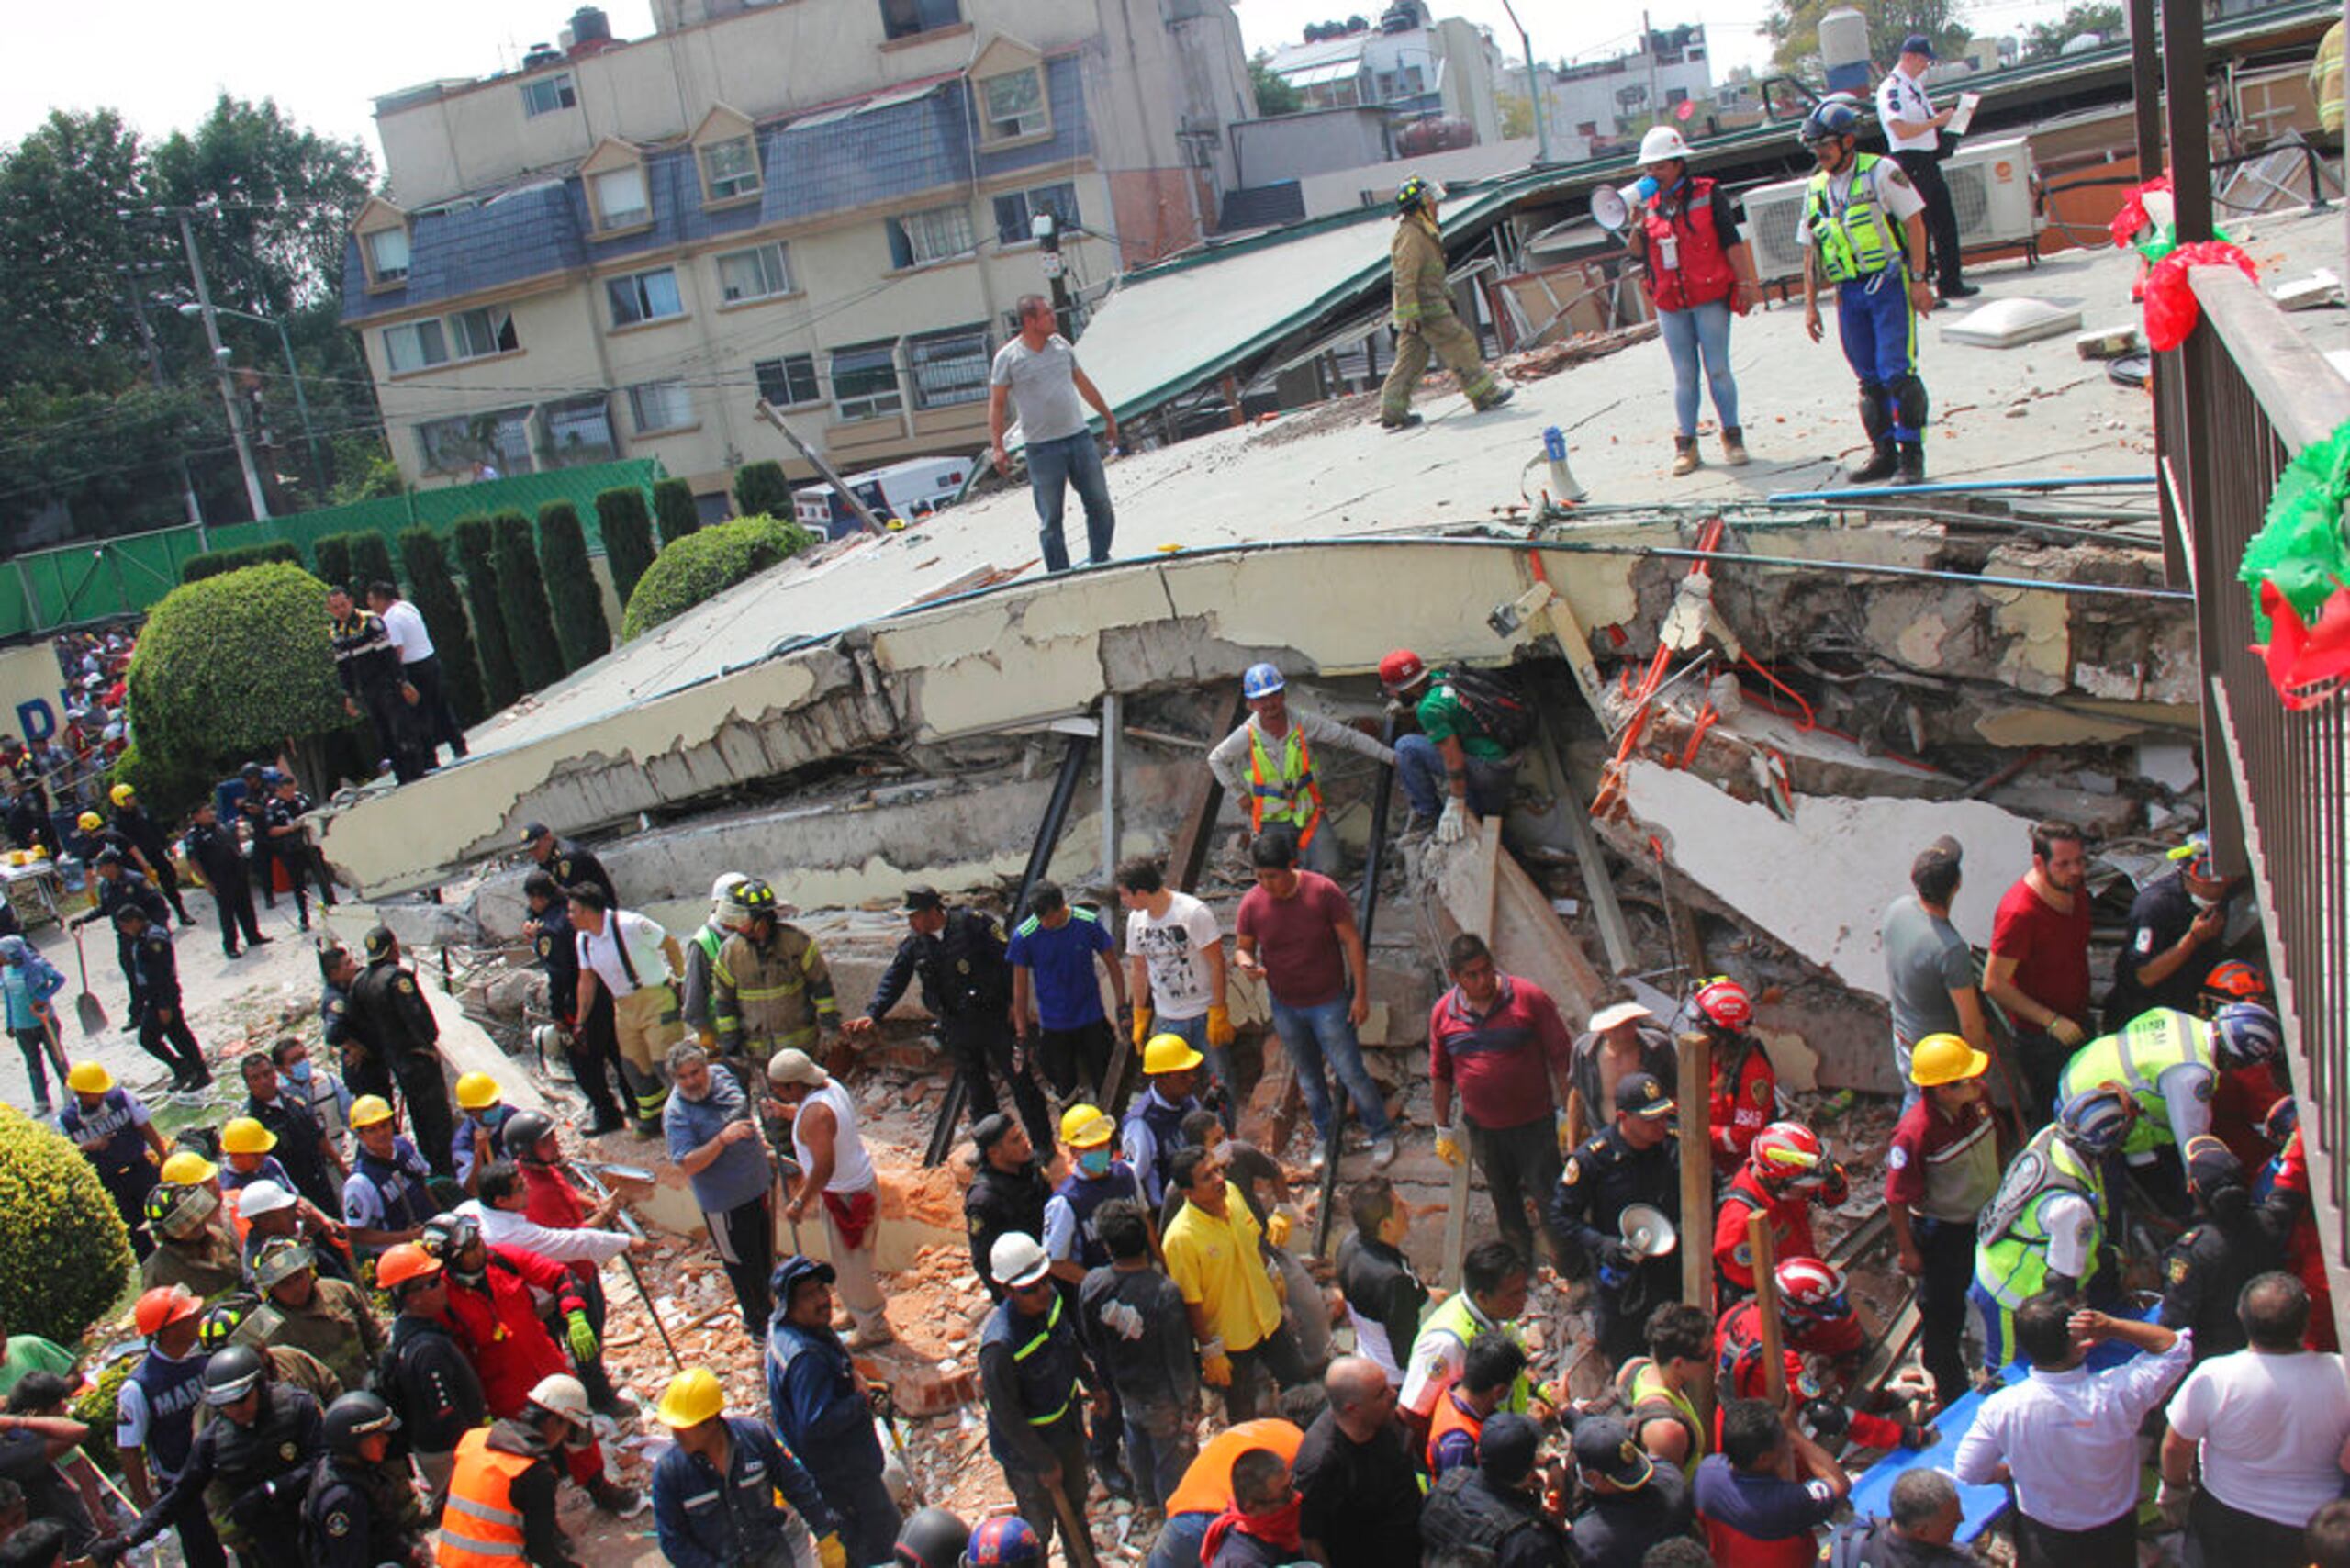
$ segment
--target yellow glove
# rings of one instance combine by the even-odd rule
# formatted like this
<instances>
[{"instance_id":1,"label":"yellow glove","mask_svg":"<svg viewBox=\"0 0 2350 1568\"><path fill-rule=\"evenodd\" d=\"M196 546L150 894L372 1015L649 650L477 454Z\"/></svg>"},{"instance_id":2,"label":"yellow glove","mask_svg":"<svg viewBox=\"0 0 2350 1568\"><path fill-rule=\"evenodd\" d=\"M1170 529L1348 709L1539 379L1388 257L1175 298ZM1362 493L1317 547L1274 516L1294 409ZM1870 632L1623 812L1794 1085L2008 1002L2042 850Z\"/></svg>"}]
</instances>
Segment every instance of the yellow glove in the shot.
<instances>
[{"instance_id":1,"label":"yellow glove","mask_svg":"<svg viewBox=\"0 0 2350 1568\"><path fill-rule=\"evenodd\" d=\"M1202 1380L1212 1387L1229 1388L1233 1381L1233 1366L1228 1355L1220 1350L1204 1356L1202 1360Z\"/></svg>"},{"instance_id":2,"label":"yellow glove","mask_svg":"<svg viewBox=\"0 0 2350 1568\"><path fill-rule=\"evenodd\" d=\"M1149 1006L1136 1005L1133 1010L1131 1033L1133 1045L1137 1049L1142 1048L1149 1036L1153 1014Z\"/></svg>"},{"instance_id":3,"label":"yellow glove","mask_svg":"<svg viewBox=\"0 0 2350 1568\"><path fill-rule=\"evenodd\" d=\"M816 1550L821 1568L847 1568L847 1556L845 1549L837 1531L822 1536L816 1542Z\"/></svg>"},{"instance_id":4,"label":"yellow glove","mask_svg":"<svg viewBox=\"0 0 2350 1568\"><path fill-rule=\"evenodd\" d=\"M1236 1034L1226 1007L1211 1005L1207 1013L1206 1035L1209 1045L1218 1048L1227 1047L1235 1042Z\"/></svg>"},{"instance_id":5,"label":"yellow glove","mask_svg":"<svg viewBox=\"0 0 2350 1568\"><path fill-rule=\"evenodd\" d=\"M1449 1126L1440 1126L1436 1129L1436 1150L1440 1159L1449 1166L1457 1168L1463 1163L1464 1154L1457 1137L1456 1129Z\"/></svg>"},{"instance_id":6,"label":"yellow glove","mask_svg":"<svg viewBox=\"0 0 2350 1568\"><path fill-rule=\"evenodd\" d=\"M1265 1227L1265 1238L1270 1244L1277 1248L1284 1248L1294 1226L1288 1213L1277 1210L1268 1216Z\"/></svg>"}]
</instances>

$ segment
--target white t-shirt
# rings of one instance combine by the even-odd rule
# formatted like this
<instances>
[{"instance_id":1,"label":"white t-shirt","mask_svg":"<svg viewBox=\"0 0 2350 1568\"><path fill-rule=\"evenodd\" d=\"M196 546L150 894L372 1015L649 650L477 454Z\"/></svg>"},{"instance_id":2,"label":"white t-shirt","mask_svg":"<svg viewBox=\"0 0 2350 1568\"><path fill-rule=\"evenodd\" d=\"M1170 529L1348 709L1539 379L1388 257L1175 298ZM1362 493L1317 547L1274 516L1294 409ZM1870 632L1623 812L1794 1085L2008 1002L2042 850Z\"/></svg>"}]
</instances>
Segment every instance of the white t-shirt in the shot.
<instances>
[{"instance_id":1,"label":"white t-shirt","mask_svg":"<svg viewBox=\"0 0 2350 1568\"><path fill-rule=\"evenodd\" d=\"M393 602L381 615L388 637L397 651L401 665L406 666L434 656L435 651L420 612L408 601L402 599Z\"/></svg>"},{"instance_id":2,"label":"white t-shirt","mask_svg":"<svg viewBox=\"0 0 2350 1568\"><path fill-rule=\"evenodd\" d=\"M2199 1443L2203 1484L2220 1503L2275 1522L2300 1529L2323 1505L2341 1495L2344 1476L2338 1459L2350 1434L2350 1386L2340 1354L2325 1352L2266 1354L2246 1350L2212 1358L2193 1371L2171 1400L2167 1413L2170 1426L2180 1437Z\"/></svg>"},{"instance_id":3,"label":"white t-shirt","mask_svg":"<svg viewBox=\"0 0 2350 1568\"><path fill-rule=\"evenodd\" d=\"M1185 1022L1203 1014L1212 1002L1210 972L1203 950L1221 942L1221 930L1214 913L1200 899L1175 890L1163 918L1155 919L1145 910L1133 911L1128 921L1126 952L1140 956L1146 960L1153 1009L1159 1017Z\"/></svg>"},{"instance_id":4,"label":"white t-shirt","mask_svg":"<svg viewBox=\"0 0 2350 1568\"><path fill-rule=\"evenodd\" d=\"M632 912L613 911L607 913L604 934L597 936L583 929L575 933L579 965L593 971L615 999L628 995L643 987L661 983L667 971L667 959L661 947L668 933L651 919ZM635 970L636 983L631 983L612 935L617 928L628 945L629 958Z\"/></svg>"},{"instance_id":5,"label":"white t-shirt","mask_svg":"<svg viewBox=\"0 0 2350 1568\"><path fill-rule=\"evenodd\" d=\"M1895 131L1896 121L1921 123L1931 120L1935 112L1921 80L1911 78L1897 68L1888 73L1877 89L1875 103L1878 117L1890 148L1895 151L1932 151L1938 148L1939 131L1930 127L1919 135L1903 137Z\"/></svg>"}]
</instances>

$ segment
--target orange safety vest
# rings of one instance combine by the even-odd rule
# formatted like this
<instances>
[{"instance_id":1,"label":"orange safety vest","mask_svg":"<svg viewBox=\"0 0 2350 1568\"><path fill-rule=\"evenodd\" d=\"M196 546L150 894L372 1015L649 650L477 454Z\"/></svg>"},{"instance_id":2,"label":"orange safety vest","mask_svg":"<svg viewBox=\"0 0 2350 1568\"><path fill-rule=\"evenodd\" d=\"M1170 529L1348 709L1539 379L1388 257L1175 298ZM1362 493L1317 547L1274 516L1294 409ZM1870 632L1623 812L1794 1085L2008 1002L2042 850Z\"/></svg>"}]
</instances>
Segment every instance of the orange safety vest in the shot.
<instances>
[{"instance_id":1,"label":"orange safety vest","mask_svg":"<svg viewBox=\"0 0 2350 1568\"><path fill-rule=\"evenodd\" d=\"M1473 1448L1482 1432L1485 1418L1463 1410L1453 1395L1453 1390L1449 1386L1440 1394L1431 1417L1428 1439L1426 1450L1426 1469L1430 1476L1437 1475L1440 1440L1449 1433L1456 1429L1468 1431Z\"/></svg>"},{"instance_id":2,"label":"orange safety vest","mask_svg":"<svg viewBox=\"0 0 2350 1568\"><path fill-rule=\"evenodd\" d=\"M1261 733L1252 722L1249 726L1251 767L1251 834L1260 832L1270 801L1274 802L1275 820L1295 823L1301 792L1310 811L1300 834L1299 846L1302 850L1317 832L1322 817L1322 797L1315 778L1309 749L1300 726L1293 720L1282 744L1282 765L1269 782ZM1293 774L1286 765L1293 758L1295 767Z\"/></svg>"},{"instance_id":3,"label":"orange safety vest","mask_svg":"<svg viewBox=\"0 0 2350 1568\"><path fill-rule=\"evenodd\" d=\"M511 1488L516 1480L538 1462L533 1456L488 1448L489 1428L475 1428L459 1439L436 1551L438 1568L509 1568L523 1558L523 1516L511 1506Z\"/></svg>"}]
</instances>

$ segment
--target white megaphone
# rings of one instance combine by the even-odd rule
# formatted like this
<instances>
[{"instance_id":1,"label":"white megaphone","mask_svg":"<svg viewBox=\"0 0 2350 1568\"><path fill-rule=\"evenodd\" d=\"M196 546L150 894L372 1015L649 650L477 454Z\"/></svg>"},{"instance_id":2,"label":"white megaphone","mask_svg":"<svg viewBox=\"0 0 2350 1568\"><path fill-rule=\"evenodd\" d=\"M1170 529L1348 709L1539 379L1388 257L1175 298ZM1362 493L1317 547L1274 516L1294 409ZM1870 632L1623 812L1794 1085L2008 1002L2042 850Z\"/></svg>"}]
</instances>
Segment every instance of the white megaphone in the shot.
<instances>
[{"instance_id":1,"label":"white megaphone","mask_svg":"<svg viewBox=\"0 0 2350 1568\"><path fill-rule=\"evenodd\" d=\"M1635 187L1629 186L1620 188L1603 185L1595 188L1590 200L1591 217L1609 232L1621 232L1629 220L1632 206L1632 196Z\"/></svg>"},{"instance_id":2,"label":"white megaphone","mask_svg":"<svg viewBox=\"0 0 2350 1568\"><path fill-rule=\"evenodd\" d=\"M1626 1205L1619 1217L1620 1233L1627 1248L1640 1259L1661 1258L1673 1252L1677 1243L1677 1231L1672 1220L1658 1208L1650 1204L1634 1204Z\"/></svg>"}]
</instances>

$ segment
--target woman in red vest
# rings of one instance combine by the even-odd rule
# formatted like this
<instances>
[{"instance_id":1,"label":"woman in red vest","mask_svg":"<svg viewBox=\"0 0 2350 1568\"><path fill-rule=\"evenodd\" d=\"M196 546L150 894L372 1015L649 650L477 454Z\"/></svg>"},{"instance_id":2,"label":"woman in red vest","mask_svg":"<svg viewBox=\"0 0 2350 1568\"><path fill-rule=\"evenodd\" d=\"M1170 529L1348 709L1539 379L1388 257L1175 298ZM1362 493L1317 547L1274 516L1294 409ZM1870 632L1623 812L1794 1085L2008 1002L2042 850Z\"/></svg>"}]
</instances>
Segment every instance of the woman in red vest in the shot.
<instances>
[{"instance_id":1,"label":"woman in red vest","mask_svg":"<svg viewBox=\"0 0 2350 1568\"><path fill-rule=\"evenodd\" d=\"M1735 467L1747 462L1729 354L1730 317L1746 312L1756 294L1752 262L1727 197L1718 196L1715 181L1687 173L1688 146L1678 129L1658 125L1645 134L1639 157L1645 173L1635 189L1644 199L1633 208L1626 237L1631 254L1643 263L1645 281L1675 374L1676 454L1672 472L1686 476L1700 465L1696 435L1700 361L1718 420L1725 463Z\"/></svg>"}]
</instances>

